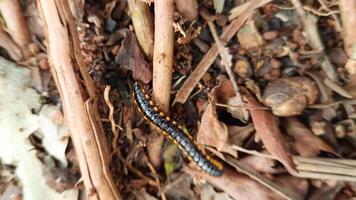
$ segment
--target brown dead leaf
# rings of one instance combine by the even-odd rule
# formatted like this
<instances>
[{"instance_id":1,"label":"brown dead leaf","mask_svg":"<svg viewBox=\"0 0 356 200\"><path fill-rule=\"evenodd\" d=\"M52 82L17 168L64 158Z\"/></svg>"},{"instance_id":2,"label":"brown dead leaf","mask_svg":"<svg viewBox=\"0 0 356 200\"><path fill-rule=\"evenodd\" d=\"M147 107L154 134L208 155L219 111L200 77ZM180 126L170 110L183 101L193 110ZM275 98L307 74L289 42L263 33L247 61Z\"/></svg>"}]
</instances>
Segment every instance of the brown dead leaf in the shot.
<instances>
[{"instance_id":1,"label":"brown dead leaf","mask_svg":"<svg viewBox=\"0 0 356 200\"><path fill-rule=\"evenodd\" d=\"M268 173L273 174L285 172L285 169L280 167L278 168L276 164L277 161L273 159L268 158L255 155L249 155L251 156L244 157L244 158L240 160L240 162L252 168L261 173Z\"/></svg>"},{"instance_id":2,"label":"brown dead leaf","mask_svg":"<svg viewBox=\"0 0 356 200\"><path fill-rule=\"evenodd\" d=\"M239 146L243 146L242 145L245 139L251 135L254 131L254 128L252 124L249 124L245 126L228 126L228 131L230 136L230 140L232 144Z\"/></svg>"},{"instance_id":3,"label":"brown dead leaf","mask_svg":"<svg viewBox=\"0 0 356 200\"><path fill-rule=\"evenodd\" d=\"M301 156L312 157L319 155L320 151L321 150L338 155L333 149L332 147L331 147L321 139L318 137L295 117L289 117L285 119L285 122L287 123L283 123L283 127L286 129L287 133L293 137L295 141L295 147L298 152Z\"/></svg>"},{"instance_id":4,"label":"brown dead leaf","mask_svg":"<svg viewBox=\"0 0 356 200\"><path fill-rule=\"evenodd\" d=\"M201 122L197 136L197 139L198 143L215 147L220 151L228 153L235 157L237 156L237 152L233 149L230 143L229 144L228 130L226 125L220 121L218 119L216 111L216 106L214 100L212 100L203 114Z\"/></svg>"},{"instance_id":5,"label":"brown dead leaf","mask_svg":"<svg viewBox=\"0 0 356 200\"><path fill-rule=\"evenodd\" d=\"M300 199L305 199L306 196L308 192L309 186L308 182L306 179L302 179L298 178L288 175L283 175L285 176L279 176L273 179L272 181L277 184L282 186L289 191L293 192L293 194L297 195L297 198Z\"/></svg>"},{"instance_id":6,"label":"brown dead leaf","mask_svg":"<svg viewBox=\"0 0 356 200\"><path fill-rule=\"evenodd\" d=\"M122 30L126 33L126 37L123 41L118 54L115 59L118 64L119 64L121 68L132 71L134 79L139 80L147 84L149 82L152 80L152 70L148 63L145 61L144 56L141 50L138 45L138 43L134 34L127 29Z\"/></svg>"},{"instance_id":7,"label":"brown dead leaf","mask_svg":"<svg viewBox=\"0 0 356 200\"><path fill-rule=\"evenodd\" d=\"M190 187L192 183L193 185L193 180L189 175L186 174L182 175L173 180L174 181L165 186L165 188L169 188L165 190L166 196L167 194L168 199L186 199L197 200L196 196Z\"/></svg>"},{"instance_id":8,"label":"brown dead leaf","mask_svg":"<svg viewBox=\"0 0 356 200\"><path fill-rule=\"evenodd\" d=\"M288 150L287 145L285 141L279 128L278 120L270 111L264 110L251 109L250 112L251 117L258 136L260 137L264 145L269 152L274 156L286 167L289 172L296 172L296 169ZM262 105L246 90L247 105L250 107L261 107Z\"/></svg>"},{"instance_id":9,"label":"brown dead leaf","mask_svg":"<svg viewBox=\"0 0 356 200\"><path fill-rule=\"evenodd\" d=\"M241 100L239 96L236 93L230 80L226 79L221 81L218 86L214 87L211 92L212 95L216 97L218 102L221 103L227 104L227 111L234 117L238 119L247 119L246 116L241 116L245 114L243 114L243 110L240 108L244 106L242 105L241 104Z\"/></svg>"},{"instance_id":10,"label":"brown dead leaf","mask_svg":"<svg viewBox=\"0 0 356 200\"><path fill-rule=\"evenodd\" d=\"M216 97L218 102L223 103L227 103L227 102L230 98L235 96L235 92L233 88L232 84L230 80L227 79L225 80L220 81L218 85L211 90L211 94Z\"/></svg>"},{"instance_id":11,"label":"brown dead leaf","mask_svg":"<svg viewBox=\"0 0 356 200\"><path fill-rule=\"evenodd\" d=\"M243 49L249 49L253 48L258 47L264 44L264 41L255 24L254 21L250 21L252 22L247 23L238 31L237 36L238 39L240 44Z\"/></svg>"},{"instance_id":12,"label":"brown dead leaf","mask_svg":"<svg viewBox=\"0 0 356 200\"><path fill-rule=\"evenodd\" d=\"M235 199L250 200L250 199L267 200L272 200L281 199L277 194L272 192L268 189L252 179L247 176L227 168L224 170L224 174L222 176L218 177L211 176L205 173L198 169L189 168L184 170L189 174L196 177L205 179L206 180L224 191L228 194Z\"/></svg>"}]
</instances>

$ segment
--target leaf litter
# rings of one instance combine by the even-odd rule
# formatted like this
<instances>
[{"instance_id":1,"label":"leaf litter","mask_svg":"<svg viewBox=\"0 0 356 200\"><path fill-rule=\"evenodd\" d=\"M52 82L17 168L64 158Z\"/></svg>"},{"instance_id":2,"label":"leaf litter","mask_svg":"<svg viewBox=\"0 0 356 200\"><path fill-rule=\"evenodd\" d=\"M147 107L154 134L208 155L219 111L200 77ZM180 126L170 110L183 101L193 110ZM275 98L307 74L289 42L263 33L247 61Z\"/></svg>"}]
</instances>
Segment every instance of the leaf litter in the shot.
<instances>
[{"instance_id":1,"label":"leaf litter","mask_svg":"<svg viewBox=\"0 0 356 200\"><path fill-rule=\"evenodd\" d=\"M90 74L95 82L99 104L100 120L103 124L110 154L110 169L118 190L126 198L133 197L139 199L282 199L347 199L355 196L355 125L355 52L349 44L353 37L341 35L340 30L356 35L349 27L351 22L343 17L348 10L343 7L344 0L340 0L340 8L334 1L319 0L312 3L298 0L284 1L176 1L176 12L171 15L177 30L174 41L173 73L173 90L169 92L175 100L168 114L205 149L208 154L214 154L224 163L225 171L223 177L212 177L198 170L174 144L157 137L135 109L129 96L131 79L149 85L152 79L152 52L147 52L140 35L153 35L144 27L135 27L133 16L124 0L94 4L87 2L77 5L83 20L78 21L82 51ZM30 87L27 68L26 76L8 84L19 88L1 89L0 109L5 109L5 113L0 113L1 133L11 124L13 129L6 129L22 137L16 137L4 134L0 136L17 143L3 142L0 148L1 171L0 176L6 183L0 183L1 199L11 195L26 199L42 198L33 195L48 195L43 199L56 199L68 192L67 199L76 198L82 190L79 180L77 159L65 126L66 120L62 115L59 104L42 104L39 100L40 96ZM35 5L28 8L31 33L36 34L41 51L36 58L40 67L33 77L37 89L51 102L58 102L58 93L49 77L47 56L44 37ZM154 17L154 0L142 5L149 16L142 21ZM149 42L147 49L153 49L152 38L145 38ZM3 119L17 119L15 124ZM162 29L158 23L153 29ZM150 96L149 86L144 86ZM20 70L13 74L25 73ZM33 172L29 178L27 172Z\"/></svg>"}]
</instances>

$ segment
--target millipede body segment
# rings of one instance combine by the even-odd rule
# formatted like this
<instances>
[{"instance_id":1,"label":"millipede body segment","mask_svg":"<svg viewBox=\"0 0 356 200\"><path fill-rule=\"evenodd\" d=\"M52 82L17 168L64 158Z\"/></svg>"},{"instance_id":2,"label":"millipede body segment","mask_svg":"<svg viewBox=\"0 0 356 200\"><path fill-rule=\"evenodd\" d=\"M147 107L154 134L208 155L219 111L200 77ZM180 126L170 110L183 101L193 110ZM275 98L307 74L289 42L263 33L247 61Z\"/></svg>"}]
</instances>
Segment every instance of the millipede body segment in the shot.
<instances>
[{"instance_id":1,"label":"millipede body segment","mask_svg":"<svg viewBox=\"0 0 356 200\"><path fill-rule=\"evenodd\" d=\"M134 97L136 103L139 110L143 113L144 117L148 120L158 128L171 140L179 146L182 151L186 152L189 157L204 171L211 175L216 176L220 176L223 172L223 168L222 164L208 155L201 151L201 150L197 144L195 144L191 136L182 130L182 128L177 125L175 121L171 121L169 117L165 117L163 113L158 111L158 109L150 99L143 89L135 82L133 87Z\"/></svg>"}]
</instances>

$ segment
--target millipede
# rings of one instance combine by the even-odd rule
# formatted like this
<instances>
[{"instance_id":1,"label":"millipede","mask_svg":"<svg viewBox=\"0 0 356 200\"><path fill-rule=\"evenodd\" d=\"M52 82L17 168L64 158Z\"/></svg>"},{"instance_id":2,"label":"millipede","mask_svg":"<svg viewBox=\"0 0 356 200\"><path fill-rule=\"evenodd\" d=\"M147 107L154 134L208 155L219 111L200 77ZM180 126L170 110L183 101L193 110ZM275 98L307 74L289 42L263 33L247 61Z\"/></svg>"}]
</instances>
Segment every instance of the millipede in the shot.
<instances>
[{"instance_id":1,"label":"millipede","mask_svg":"<svg viewBox=\"0 0 356 200\"><path fill-rule=\"evenodd\" d=\"M211 175L216 176L221 176L223 172L223 165L218 161L214 159L201 150L201 149L193 140L192 136L188 133L182 129L182 127L177 125L175 121L171 120L169 116L165 116L154 104L154 103L150 98L148 94L143 90L136 81L133 88L133 94L135 102L138 108L143 114L145 119L146 119L158 128L166 136L172 141L194 161L202 170Z\"/></svg>"}]
</instances>

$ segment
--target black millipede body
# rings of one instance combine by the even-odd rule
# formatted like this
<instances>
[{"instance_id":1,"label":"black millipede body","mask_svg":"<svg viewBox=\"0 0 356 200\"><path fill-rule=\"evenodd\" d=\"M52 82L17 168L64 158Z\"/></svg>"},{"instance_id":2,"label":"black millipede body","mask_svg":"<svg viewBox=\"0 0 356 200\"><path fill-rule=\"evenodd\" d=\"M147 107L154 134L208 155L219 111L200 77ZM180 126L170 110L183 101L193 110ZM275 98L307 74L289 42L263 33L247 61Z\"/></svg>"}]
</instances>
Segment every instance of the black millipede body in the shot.
<instances>
[{"instance_id":1,"label":"black millipede body","mask_svg":"<svg viewBox=\"0 0 356 200\"><path fill-rule=\"evenodd\" d=\"M158 111L158 108L154 106L154 104L149 98L149 97L141 87L135 82L133 90L134 94L134 98L138 108L149 121L157 127L170 139L180 147L180 149L187 153L188 156L204 171L211 175L216 176L221 176L223 172L223 167L221 163L202 152L197 144L195 144L191 136L183 131L181 127L177 125L175 121L171 121L169 117L164 117L163 113Z\"/></svg>"}]
</instances>

